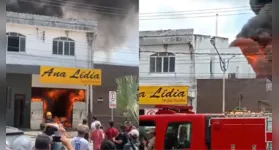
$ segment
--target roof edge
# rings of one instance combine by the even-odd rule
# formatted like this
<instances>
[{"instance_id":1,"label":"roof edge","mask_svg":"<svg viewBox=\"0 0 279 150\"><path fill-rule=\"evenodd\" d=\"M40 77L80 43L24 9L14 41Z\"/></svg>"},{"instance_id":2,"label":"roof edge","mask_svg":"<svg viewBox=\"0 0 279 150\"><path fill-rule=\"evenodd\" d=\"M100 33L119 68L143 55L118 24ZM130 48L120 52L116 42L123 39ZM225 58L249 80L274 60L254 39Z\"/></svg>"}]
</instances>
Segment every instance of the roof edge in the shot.
<instances>
[{"instance_id":1,"label":"roof edge","mask_svg":"<svg viewBox=\"0 0 279 150\"><path fill-rule=\"evenodd\" d=\"M57 28L63 28L75 30L91 31L95 29L97 26L97 21L87 20L67 19L49 16L40 15L24 13L11 12L7 12L6 15L6 19L7 23L23 24L28 25L41 26Z\"/></svg>"}]
</instances>

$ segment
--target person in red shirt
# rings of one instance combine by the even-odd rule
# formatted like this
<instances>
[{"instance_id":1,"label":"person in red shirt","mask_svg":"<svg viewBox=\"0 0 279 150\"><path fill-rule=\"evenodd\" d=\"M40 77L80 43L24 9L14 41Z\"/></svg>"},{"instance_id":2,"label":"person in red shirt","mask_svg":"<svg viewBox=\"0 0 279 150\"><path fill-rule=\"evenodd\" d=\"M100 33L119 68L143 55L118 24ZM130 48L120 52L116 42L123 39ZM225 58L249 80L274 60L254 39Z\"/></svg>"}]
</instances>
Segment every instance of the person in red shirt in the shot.
<instances>
[{"instance_id":1,"label":"person in red shirt","mask_svg":"<svg viewBox=\"0 0 279 150\"><path fill-rule=\"evenodd\" d=\"M125 130L128 134L132 129L132 123L129 121L128 120L125 124Z\"/></svg>"},{"instance_id":2,"label":"person in red shirt","mask_svg":"<svg viewBox=\"0 0 279 150\"><path fill-rule=\"evenodd\" d=\"M104 139L103 135L103 131L104 130L100 129L101 125L99 121L95 121L95 126L96 126L95 130L91 133L91 140L93 143L93 150L101 150L101 143L102 143Z\"/></svg>"},{"instance_id":3,"label":"person in red shirt","mask_svg":"<svg viewBox=\"0 0 279 150\"><path fill-rule=\"evenodd\" d=\"M113 141L113 139L117 136L119 132L118 131L114 126L114 122L112 121L110 121L109 123L108 121L109 127L106 131L105 134L107 139L111 141Z\"/></svg>"}]
</instances>

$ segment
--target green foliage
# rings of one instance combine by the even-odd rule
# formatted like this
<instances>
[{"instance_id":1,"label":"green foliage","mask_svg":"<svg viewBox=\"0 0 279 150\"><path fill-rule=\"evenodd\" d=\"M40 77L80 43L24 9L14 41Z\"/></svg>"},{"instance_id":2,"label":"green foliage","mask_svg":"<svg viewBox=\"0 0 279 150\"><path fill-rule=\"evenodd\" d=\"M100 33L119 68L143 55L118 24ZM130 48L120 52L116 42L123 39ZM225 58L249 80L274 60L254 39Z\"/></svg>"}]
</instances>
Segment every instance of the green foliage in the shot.
<instances>
[{"instance_id":1,"label":"green foliage","mask_svg":"<svg viewBox=\"0 0 279 150\"><path fill-rule=\"evenodd\" d=\"M117 86L117 109L122 113L123 113L126 118L126 119L131 121L135 124L137 124L139 123L138 119L139 115L139 107L137 99L138 87L138 80L136 76L123 76L125 77L121 77L116 80Z\"/></svg>"}]
</instances>

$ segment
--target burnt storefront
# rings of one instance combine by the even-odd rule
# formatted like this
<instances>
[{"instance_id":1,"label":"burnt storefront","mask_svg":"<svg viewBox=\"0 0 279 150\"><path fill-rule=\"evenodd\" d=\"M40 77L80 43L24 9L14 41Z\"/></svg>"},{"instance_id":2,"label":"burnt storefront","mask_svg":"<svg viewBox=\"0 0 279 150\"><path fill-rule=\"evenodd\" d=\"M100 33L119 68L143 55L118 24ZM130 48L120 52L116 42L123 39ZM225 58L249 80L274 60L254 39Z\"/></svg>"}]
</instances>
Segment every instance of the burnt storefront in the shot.
<instances>
[{"instance_id":1,"label":"burnt storefront","mask_svg":"<svg viewBox=\"0 0 279 150\"><path fill-rule=\"evenodd\" d=\"M82 108L78 106L86 104L86 90L85 86L75 85L41 84L37 78L36 84L34 84L34 76L39 76L40 66L36 66L12 65L8 65L7 68L8 72L10 73L8 77L12 79L8 81L9 93L9 98L7 98L7 108L9 105L14 106L15 100L15 96L20 94L25 97L24 103L22 111L24 112L23 120L21 124L16 126L25 128L29 128L33 127L37 128L38 123L41 122L46 112L51 111L53 115L57 119L65 121L67 126L70 127L78 122L73 122L73 118L80 117L80 120L87 118L84 114L75 114L75 108ZM111 118L111 111L109 108L109 91L115 91L117 87L116 79L128 75L138 75L138 67L95 64L95 68L102 70L102 86L93 86L93 115L97 116L105 128L108 122ZM116 110L114 114L114 121L119 125L124 119L123 115ZM16 113L12 107L7 114L7 118L11 118L8 116L18 116L23 113ZM16 78L20 79L24 77L29 77L29 80L19 80L17 83L14 77L16 72L21 72L16 74ZM17 122L11 121L7 122L11 126L15 126ZM83 107L84 112L86 112L85 107ZM35 119L31 117L35 115ZM27 81L25 82L21 82L19 81Z\"/></svg>"},{"instance_id":2,"label":"burnt storefront","mask_svg":"<svg viewBox=\"0 0 279 150\"><path fill-rule=\"evenodd\" d=\"M33 87L32 90L32 95L31 102L43 102L43 114L45 114L48 112L52 112L53 118L57 121L63 122L64 127L72 127L73 115L73 111L74 103L77 102L84 102L85 104L85 90L72 89L68 89L48 88L41 88ZM43 115L43 118L45 118L45 115Z\"/></svg>"},{"instance_id":3,"label":"burnt storefront","mask_svg":"<svg viewBox=\"0 0 279 150\"><path fill-rule=\"evenodd\" d=\"M226 82L225 110L228 111L232 110L240 105L241 107L245 107L251 111L271 111L271 107L269 102L270 98L269 99L271 91L267 91L267 83L266 79L227 79ZM197 79L197 113L222 113L222 79Z\"/></svg>"}]
</instances>

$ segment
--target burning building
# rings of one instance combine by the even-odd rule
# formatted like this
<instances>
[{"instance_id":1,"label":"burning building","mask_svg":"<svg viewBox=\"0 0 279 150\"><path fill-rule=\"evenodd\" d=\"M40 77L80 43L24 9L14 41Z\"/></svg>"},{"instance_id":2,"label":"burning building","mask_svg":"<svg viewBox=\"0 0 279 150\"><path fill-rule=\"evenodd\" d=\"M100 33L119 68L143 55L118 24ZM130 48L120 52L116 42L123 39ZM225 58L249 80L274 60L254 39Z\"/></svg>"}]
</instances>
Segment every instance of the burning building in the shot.
<instances>
[{"instance_id":1,"label":"burning building","mask_svg":"<svg viewBox=\"0 0 279 150\"><path fill-rule=\"evenodd\" d=\"M47 114L45 113L48 112L52 112L52 114L56 121L58 122L58 121L63 123L65 127L71 127L72 125L73 110L74 102L85 102L85 90L68 89L64 89L44 88L32 88L32 95L31 102L43 102L43 114ZM43 115L41 119L44 119L45 115Z\"/></svg>"},{"instance_id":2,"label":"burning building","mask_svg":"<svg viewBox=\"0 0 279 150\"><path fill-rule=\"evenodd\" d=\"M231 43L232 46L237 46L239 47L254 70L258 78L262 78L262 77L270 79L272 82L272 0L250 0L250 5L252 10L255 14L255 16L249 20L247 24L241 29L240 33L236 36L236 40Z\"/></svg>"},{"instance_id":3,"label":"burning building","mask_svg":"<svg viewBox=\"0 0 279 150\"><path fill-rule=\"evenodd\" d=\"M83 102L82 98L71 98L79 95L80 90L64 90L67 89L82 89L88 91L84 85L68 84L44 84L40 82L39 74L41 66L49 66L71 68L91 68L94 60L94 68L102 70L102 85L94 88L92 102L93 107L92 114L96 115L100 121L105 122L111 119L111 110L109 109L108 92L117 89L116 79L126 75L138 75L138 1L130 0L93 0L75 1L71 0L63 1L35 1L7 0L7 16L6 20L7 44L7 51L13 53L7 53L7 102L6 125L22 128L38 129L45 111L51 110L54 115L65 120L74 127L88 116L88 101ZM117 124L123 121L123 115L115 111L114 120ZM33 88L48 88L50 89L38 90ZM50 96L55 92L56 97ZM68 101L61 104L66 98ZM130 49L120 47L132 47ZM94 58L91 57L94 50ZM73 105L68 103L75 101Z\"/></svg>"}]
</instances>

